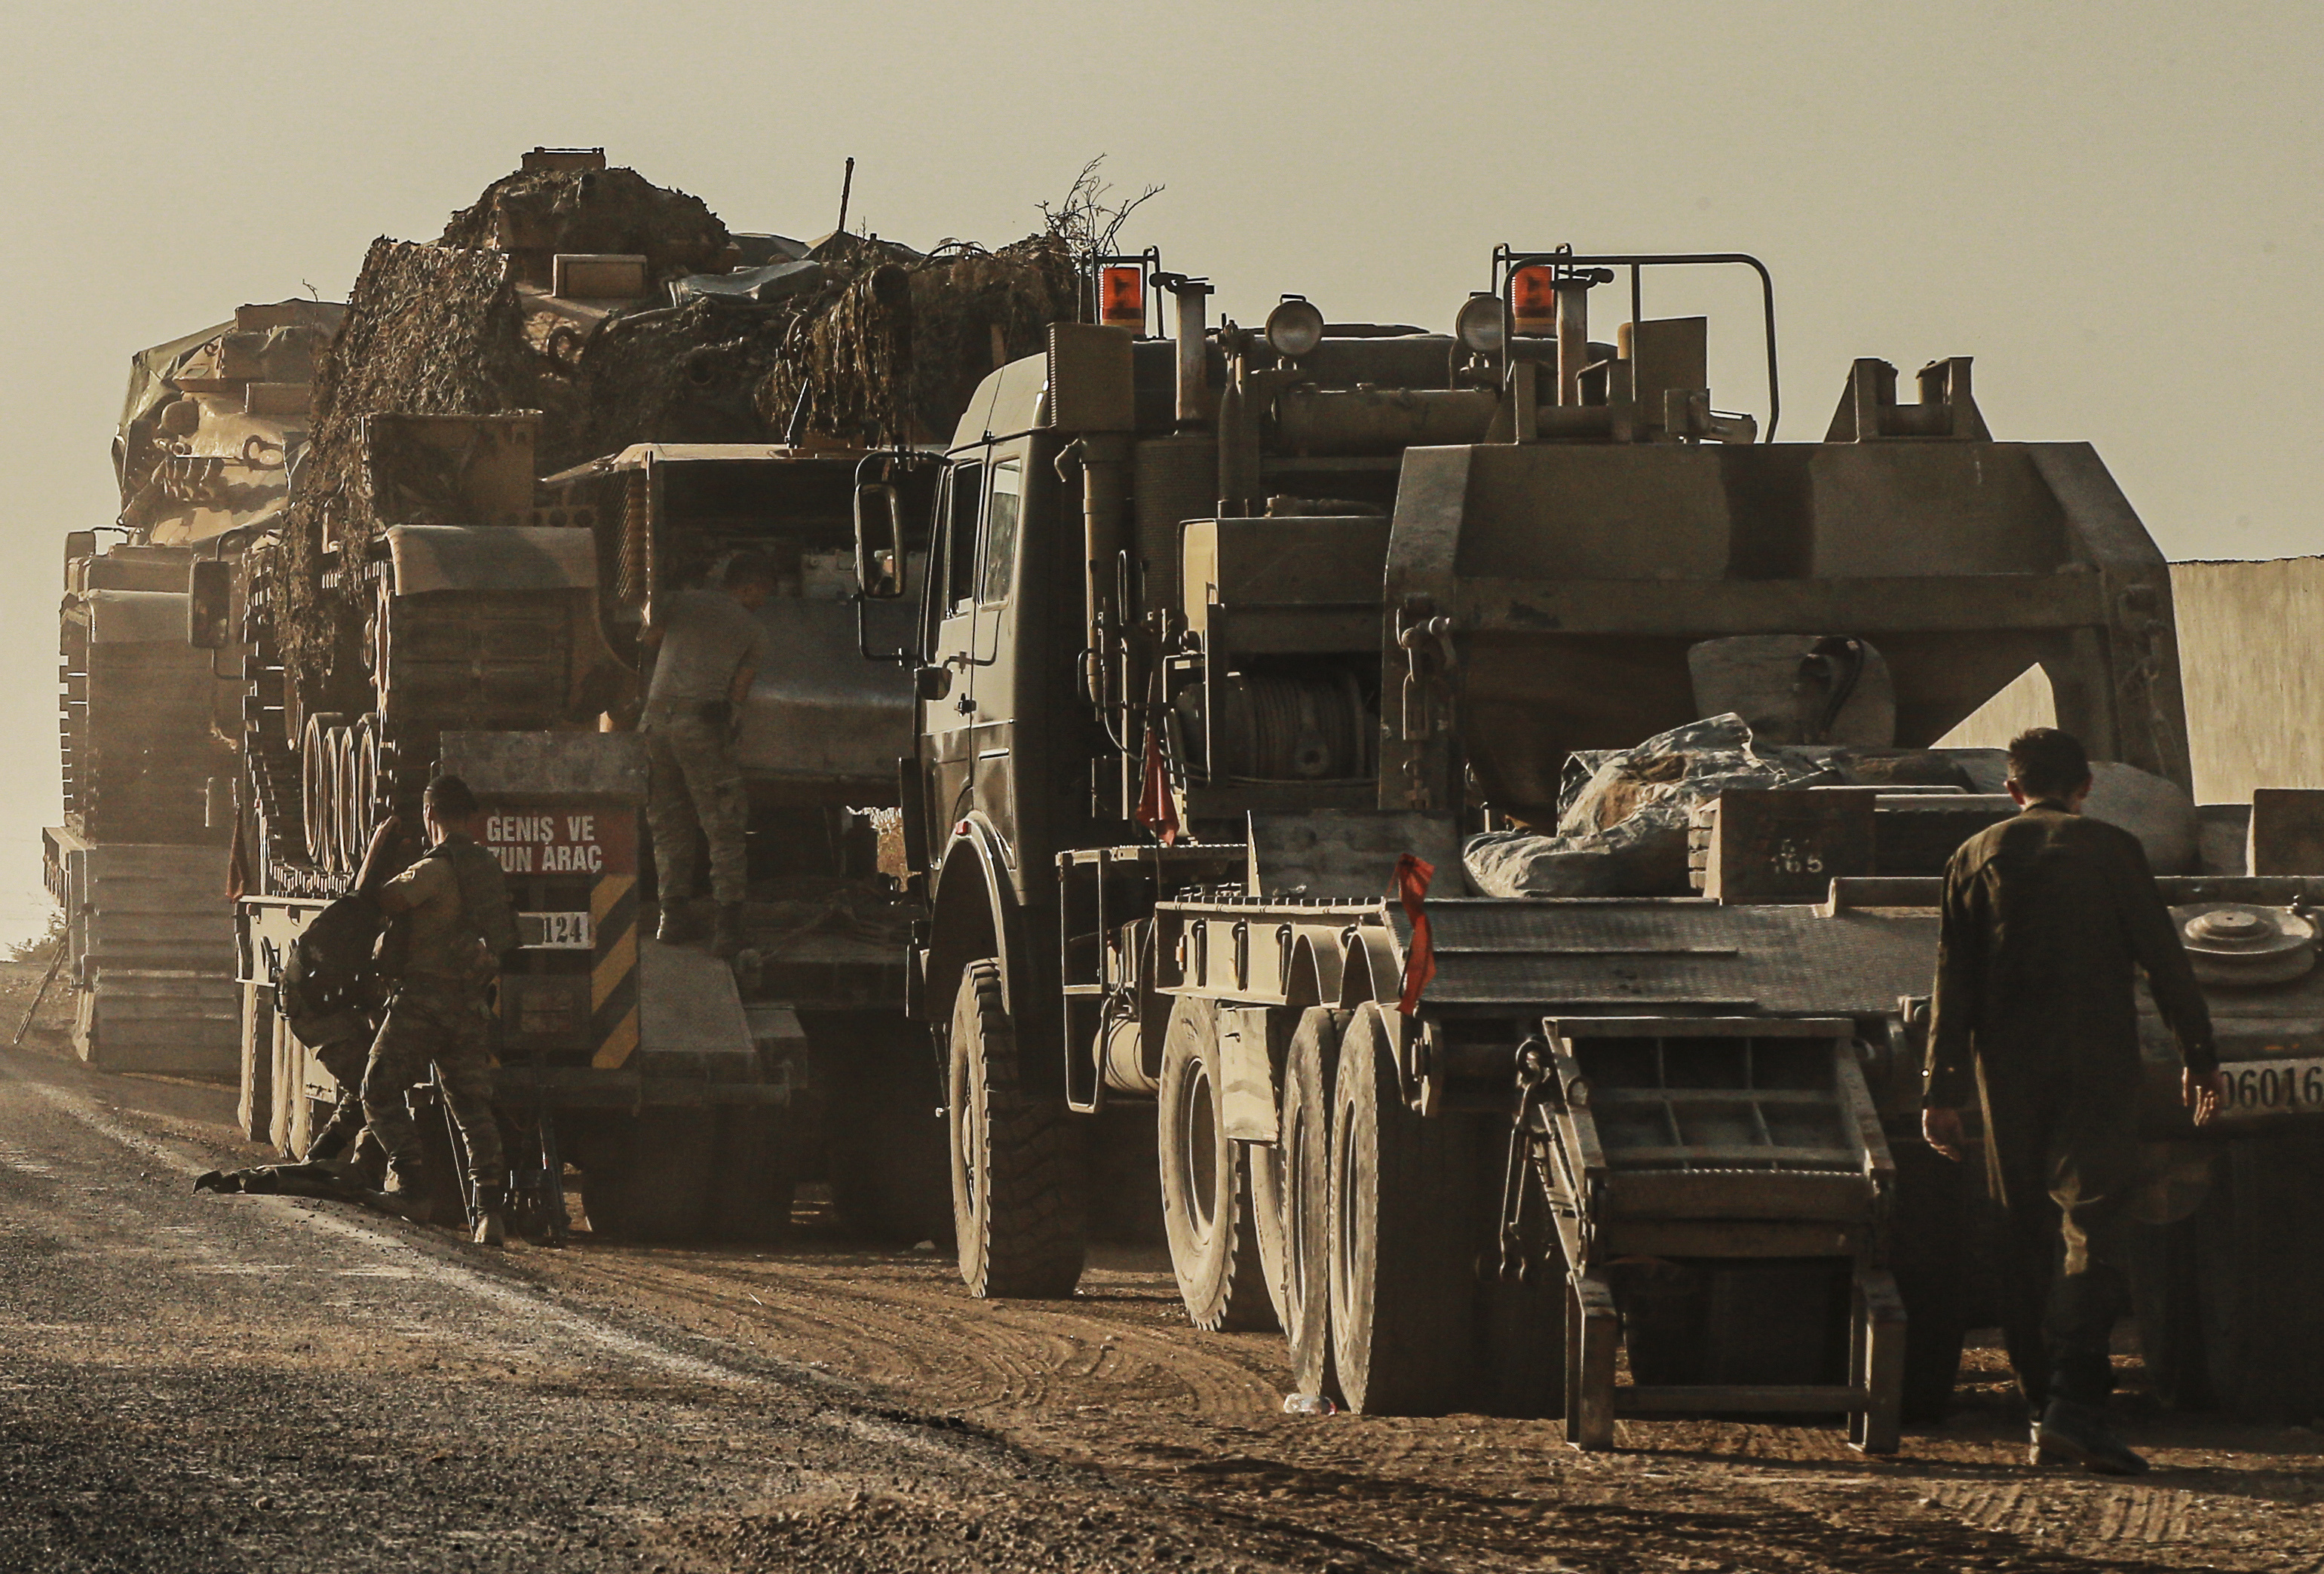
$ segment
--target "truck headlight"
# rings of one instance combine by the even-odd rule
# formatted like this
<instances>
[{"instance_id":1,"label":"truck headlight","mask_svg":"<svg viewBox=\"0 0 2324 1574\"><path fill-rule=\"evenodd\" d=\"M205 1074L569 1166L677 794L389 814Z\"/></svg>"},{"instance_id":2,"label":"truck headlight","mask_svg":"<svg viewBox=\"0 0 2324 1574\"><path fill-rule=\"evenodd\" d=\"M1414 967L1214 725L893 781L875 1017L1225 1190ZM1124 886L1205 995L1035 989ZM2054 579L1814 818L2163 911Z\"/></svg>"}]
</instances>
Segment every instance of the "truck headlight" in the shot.
<instances>
[{"instance_id":1,"label":"truck headlight","mask_svg":"<svg viewBox=\"0 0 2324 1574\"><path fill-rule=\"evenodd\" d=\"M1281 357L1295 359L1312 352L1323 338L1324 319L1320 310L1301 296L1286 294L1269 314L1263 331L1268 343Z\"/></svg>"},{"instance_id":2,"label":"truck headlight","mask_svg":"<svg viewBox=\"0 0 2324 1574\"><path fill-rule=\"evenodd\" d=\"M1505 342L1504 320L1501 301L1496 294L1487 292L1472 293L1456 315L1454 329L1456 337L1471 351L1480 354L1498 353Z\"/></svg>"}]
</instances>

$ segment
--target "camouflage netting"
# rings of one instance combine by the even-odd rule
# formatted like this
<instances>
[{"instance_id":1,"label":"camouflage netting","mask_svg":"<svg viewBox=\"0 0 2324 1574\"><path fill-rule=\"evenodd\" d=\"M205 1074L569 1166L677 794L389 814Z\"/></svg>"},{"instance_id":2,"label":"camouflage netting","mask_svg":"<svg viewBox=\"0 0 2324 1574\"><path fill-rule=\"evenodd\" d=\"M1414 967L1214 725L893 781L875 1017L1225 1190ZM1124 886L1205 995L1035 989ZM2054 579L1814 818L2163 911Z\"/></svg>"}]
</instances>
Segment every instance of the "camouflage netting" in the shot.
<instances>
[{"instance_id":1,"label":"camouflage netting","mask_svg":"<svg viewBox=\"0 0 2324 1574\"><path fill-rule=\"evenodd\" d=\"M432 244L375 241L349 296L346 319L317 375L312 437L298 468L278 636L307 708L366 709L359 653L365 600L359 575L324 585L324 542L367 542L383 528L364 492L360 418L374 412L470 415L532 409L543 417L536 460L545 475L639 442L779 442L796 429L805 440L854 444L945 442L979 380L1003 361L1040 351L1049 322L1078 315L1073 250L1056 235L1036 236L997 251L951 242L928 257L872 237L837 235L816 248L822 273L813 287L770 302L708 296L671 307L659 286L689 274L728 268L739 255L724 224L697 199L616 170L524 171L496 181ZM644 255L657 295L594 321L540 306L558 253Z\"/></svg>"},{"instance_id":2,"label":"camouflage netting","mask_svg":"<svg viewBox=\"0 0 2324 1574\"><path fill-rule=\"evenodd\" d=\"M325 587L322 578L324 542L366 540L374 532L363 478L362 417L373 412L474 414L565 404L538 356L525 347L522 318L499 253L382 240L373 243L350 297L347 314L316 375L310 437L295 470L292 515L285 543L285 605L277 623L288 665L315 708L346 708L355 698L345 690L362 675L357 662L364 612L360 583Z\"/></svg>"},{"instance_id":3,"label":"camouflage netting","mask_svg":"<svg viewBox=\"0 0 2324 1574\"><path fill-rule=\"evenodd\" d=\"M660 188L626 167L602 170L518 171L492 183L474 205L453 215L438 244L443 246L496 250L516 257L519 275L545 287L550 282L546 264L558 253L643 255L655 282L718 268L732 241L728 230L701 199L676 190Z\"/></svg>"},{"instance_id":4,"label":"camouflage netting","mask_svg":"<svg viewBox=\"0 0 2324 1574\"><path fill-rule=\"evenodd\" d=\"M806 431L843 439L867 429L927 442L945 443L980 380L1001 364L1043 349L1049 323L1077 317L1078 292L1073 256L1063 239L1044 234L992 252L961 244L903 264L882 256L821 310L798 320L787 352L758 391L761 412L772 423L788 423L807 390Z\"/></svg>"}]
</instances>

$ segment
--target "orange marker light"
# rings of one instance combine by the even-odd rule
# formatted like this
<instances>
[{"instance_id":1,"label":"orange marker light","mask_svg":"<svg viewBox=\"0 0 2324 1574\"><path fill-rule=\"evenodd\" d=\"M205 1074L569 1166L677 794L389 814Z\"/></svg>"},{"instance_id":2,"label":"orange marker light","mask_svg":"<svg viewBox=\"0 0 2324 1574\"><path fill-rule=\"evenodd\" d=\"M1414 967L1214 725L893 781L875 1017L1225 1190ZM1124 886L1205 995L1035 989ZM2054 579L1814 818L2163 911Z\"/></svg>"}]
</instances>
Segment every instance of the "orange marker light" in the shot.
<instances>
[{"instance_id":1,"label":"orange marker light","mask_svg":"<svg viewBox=\"0 0 2324 1574\"><path fill-rule=\"evenodd\" d=\"M1555 332L1555 298L1552 269L1545 264L1518 268L1510 281L1515 333L1520 336L1549 336Z\"/></svg>"},{"instance_id":2,"label":"orange marker light","mask_svg":"<svg viewBox=\"0 0 2324 1574\"><path fill-rule=\"evenodd\" d=\"M1142 264L1102 266L1099 273L1099 315L1102 325L1124 328L1142 336L1146 324L1146 282Z\"/></svg>"}]
</instances>

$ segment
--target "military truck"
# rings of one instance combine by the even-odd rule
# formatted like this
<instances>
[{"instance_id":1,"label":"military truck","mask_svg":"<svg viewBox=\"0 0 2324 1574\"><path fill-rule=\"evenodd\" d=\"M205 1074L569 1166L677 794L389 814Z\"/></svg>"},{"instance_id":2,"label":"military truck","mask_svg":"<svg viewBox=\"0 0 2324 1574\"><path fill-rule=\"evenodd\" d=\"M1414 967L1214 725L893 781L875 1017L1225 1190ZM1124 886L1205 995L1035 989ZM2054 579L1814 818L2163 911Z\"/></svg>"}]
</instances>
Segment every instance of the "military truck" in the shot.
<instances>
[{"instance_id":1,"label":"military truck","mask_svg":"<svg viewBox=\"0 0 2324 1574\"><path fill-rule=\"evenodd\" d=\"M592 1228L643 1238L774 1239L786 1227L796 1182L828 1180L840 1213L861 1230L919 1238L942 1222L935 1082L899 1013L901 922L879 868L870 811L894 795L892 759L910 720L908 683L860 662L848 518L860 453L750 445L641 445L536 482L534 416L374 416L366 425L367 469L452 477L426 494L425 523L391 523L373 542L345 542L328 571L368 582L367 702L357 713L292 712L293 690L270 666L280 566L269 542L197 575L197 599L238 630L229 647L257 671L244 740L263 881L239 902L246 1082L284 1151L297 1150L336 1084L276 1001L285 959L302 928L349 886L374 827L391 811L414 821L417 792L439 770L463 774L484 803L483 833L514 884L523 946L501 981L497 1098L536 1169L576 1164ZM776 559L779 590L758 612L782 658L759 675L740 719L740 754L752 801L752 900L736 965L651 939L658 902L647 899L641 821L647 786L642 739L613 726L637 683L638 631L649 607L746 545Z\"/></svg>"},{"instance_id":2,"label":"military truck","mask_svg":"<svg viewBox=\"0 0 2324 1574\"><path fill-rule=\"evenodd\" d=\"M1134 258L1105 261L1098 293L1124 320L1053 327L1048 351L988 377L943 459L915 643L920 742L903 781L906 856L928 905L908 982L945 1060L959 1267L977 1296L1066 1295L1083 1267L1087 1116L1150 1106L1170 1255L1190 1318L1203 1329L1284 1326L1297 1388L1391 1414L1477 1404L1563 1416L1577 1447L1606 1447L1621 1415L1843 1414L1859 1448L1893 1449L1904 1413L1941 1408L1977 1306L1971 1190L1917 1140L1917 1020L1932 967L1936 875L1950 846L2002 809L1956 762L1903 769L2024 671L2046 673L2060 721L2137 778L2184 800L2190 779L2165 563L2088 445L1995 441L1976 406L1966 357L1932 362L1906 403L1887 363L1855 362L1822 441L1779 445L1773 282L1739 255L1599 255L1503 248L1450 334L1333 322L1288 295L1259 330L1205 324L1206 286ZM2158 1170L2145 1304L2151 1365L2249 1410L2319 1403L2313 1114L2317 982L2307 881L2183 867L2167 884L2213 980L2234 1085L2253 1094L2204 1134L2157 1089ZM1878 726L1853 789L1720 793L1695 828L1701 893L1688 893L1683 826L1673 884L1576 895L1473 894L1463 854L1480 837L1554 828L1600 758L1763 692L1772 649L1784 700L1819 673L1797 742L1827 746ZM1748 268L1761 287L1766 382L1758 413L1711 404L1706 320L1645 314L1648 282L1710 265ZM859 583L867 599L899 598L897 495L875 484L858 495ZM1626 279L1631 311L1609 343L1591 335L1592 296ZM1145 286L1176 297L1176 334L1148 335ZM1543 835L1551 855L1604 851Z\"/></svg>"},{"instance_id":3,"label":"military truck","mask_svg":"<svg viewBox=\"0 0 2324 1574\"><path fill-rule=\"evenodd\" d=\"M374 828L391 812L415 828L425 781L445 768L468 775L486 804L483 832L516 884L524 941L501 991L499 1097L541 1220L554 1219L567 1162L579 1165L592 1227L632 1236L768 1239L788 1220L794 1181L828 1180L840 1215L861 1230L916 1241L945 1228L936 1083L899 1007L903 922L877 858L911 723L908 679L860 662L861 637L896 637L851 607L849 505L862 441L823 430L805 394L770 417L753 401L789 326L909 283L880 246L844 236L824 263L779 237L730 235L699 201L608 166L601 150L536 150L431 245L375 244L346 305L245 307L235 322L140 356L117 449L127 541L98 552L91 532L71 538L64 619L66 825L51 833L51 881L69 910L85 1052L102 1064L240 1079L245 1132L296 1154L338 1088L315 1051L364 1023L335 1007L302 1023L283 970L308 926L349 887ZM662 892L641 839L641 623L656 599L704 579L722 554L747 545L774 557L783 582L761 613L778 651L738 718L752 804L752 894L737 965L650 940ZM868 371L825 347L813 390L827 404L909 363L880 313L859 309L890 357ZM943 356L931 353L912 392L952 415ZM1005 282L1031 264L985 257L944 280ZM576 449L654 432L681 440Z\"/></svg>"}]
</instances>

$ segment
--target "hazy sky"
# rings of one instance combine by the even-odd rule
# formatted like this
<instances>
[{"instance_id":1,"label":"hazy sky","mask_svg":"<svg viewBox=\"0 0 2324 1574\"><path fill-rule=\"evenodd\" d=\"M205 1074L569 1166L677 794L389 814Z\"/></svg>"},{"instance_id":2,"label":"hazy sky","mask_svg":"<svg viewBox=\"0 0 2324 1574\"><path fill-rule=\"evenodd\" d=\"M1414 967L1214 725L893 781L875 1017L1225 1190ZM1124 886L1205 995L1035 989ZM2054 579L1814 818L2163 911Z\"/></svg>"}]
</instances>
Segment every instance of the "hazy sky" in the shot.
<instances>
[{"instance_id":1,"label":"hazy sky","mask_svg":"<svg viewBox=\"0 0 2324 1574\"><path fill-rule=\"evenodd\" d=\"M11 9L0 197L13 236L0 253L0 442L9 484L0 584L12 635L1 653L0 940L36 925L37 828L57 816L55 616L63 532L108 522L117 508L107 451L131 352L223 318L239 301L343 293L374 236L426 238L531 145L604 145L613 161L701 196L733 227L812 236L831 227L843 159L858 159L854 218L906 243L1018 237L1096 153L1120 188L1165 185L1124 236L1218 282L1222 309L1249 320L1285 291L1306 293L1335 318L1383 317L1441 328L1485 275L1492 245L1754 252L1775 273L1791 439L1820 436L1853 356L1976 356L1978 398L1997 438L2093 440L2170 556L2278 556L2324 551L2313 370L2324 357L2318 283L2324 9L2311 5L856 5L113 4ZM1649 313L1712 310L1717 403L1761 410L1746 291L1710 287L1649 297Z\"/></svg>"}]
</instances>

